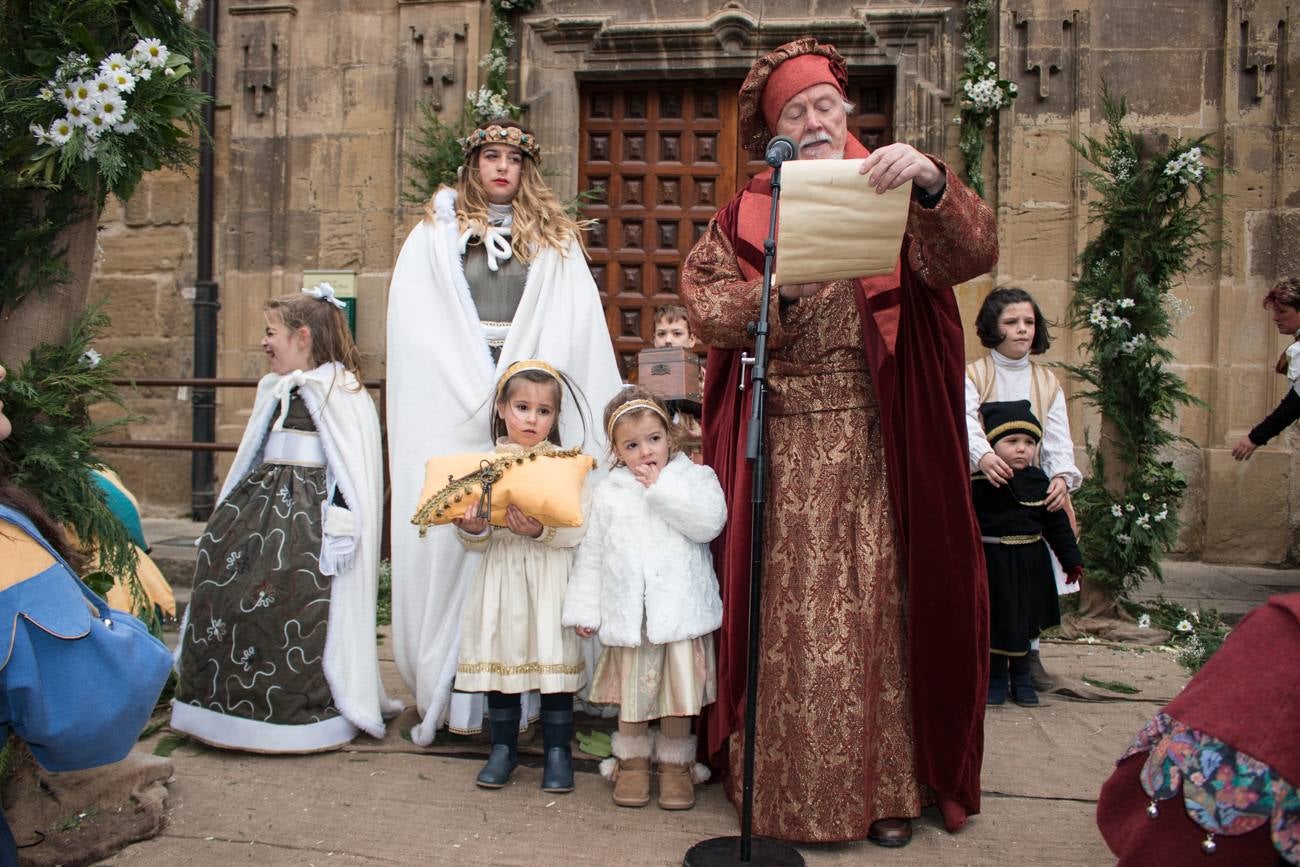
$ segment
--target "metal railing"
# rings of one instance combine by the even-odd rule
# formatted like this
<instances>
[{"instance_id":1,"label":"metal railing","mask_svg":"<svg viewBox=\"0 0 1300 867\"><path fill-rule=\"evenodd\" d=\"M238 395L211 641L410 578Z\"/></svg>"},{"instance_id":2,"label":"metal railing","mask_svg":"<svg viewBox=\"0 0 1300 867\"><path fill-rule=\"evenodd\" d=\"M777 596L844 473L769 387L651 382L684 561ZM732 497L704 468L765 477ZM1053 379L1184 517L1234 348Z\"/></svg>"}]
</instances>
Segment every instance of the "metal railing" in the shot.
<instances>
[{"instance_id":1,"label":"metal railing","mask_svg":"<svg viewBox=\"0 0 1300 867\"><path fill-rule=\"evenodd\" d=\"M171 388L256 388L261 379L253 378L215 378L141 377L117 379L110 381L115 386L126 388L148 388L152 387ZM100 440L95 443L100 448L109 449L202 452L237 452L238 443L202 442L188 440ZM379 392L379 414L381 430L381 447L384 452L384 523L387 528L391 518L391 507L389 493L388 465L386 453L386 379L364 380L363 387ZM389 534L385 533L381 542L381 556L387 558L389 554Z\"/></svg>"}]
</instances>

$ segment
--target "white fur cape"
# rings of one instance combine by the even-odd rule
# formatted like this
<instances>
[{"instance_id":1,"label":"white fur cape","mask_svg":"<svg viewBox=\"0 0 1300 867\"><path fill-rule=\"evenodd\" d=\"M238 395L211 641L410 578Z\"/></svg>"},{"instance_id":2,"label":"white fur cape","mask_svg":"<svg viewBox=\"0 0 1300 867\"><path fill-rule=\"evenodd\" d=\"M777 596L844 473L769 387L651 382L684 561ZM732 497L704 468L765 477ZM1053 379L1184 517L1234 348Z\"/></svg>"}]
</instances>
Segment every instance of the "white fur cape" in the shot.
<instances>
[{"instance_id":1,"label":"white fur cape","mask_svg":"<svg viewBox=\"0 0 1300 867\"><path fill-rule=\"evenodd\" d=\"M514 361L532 357L544 359L570 376L586 397L586 437L577 407L566 393L560 418L563 446L582 446L589 454L602 454L605 446L599 415L621 384L599 297L579 245L575 241L564 255L545 248L530 264L523 293L497 364L493 364L465 275L458 243L454 190L442 189L435 198L435 219L421 221L409 234L397 259L390 287L387 323L387 420L392 503L393 647L399 672L414 694L423 721L410 732L414 744L427 745L448 717L458 653L462 604L480 555L464 552L450 526L432 527L423 540L409 520L417 508L426 460L433 455L493 449L488 420L497 377ZM460 706L452 710L451 727L478 729L482 722L482 698L456 693Z\"/></svg>"},{"instance_id":2,"label":"white fur cape","mask_svg":"<svg viewBox=\"0 0 1300 867\"><path fill-rule=\"evenodd\" d=\"M562 625L598 628L601 641L607 645L633 647L641 645L643 620L646 638L655 645L707 635L721 626L722 606L708 543L720 533L728 517L724 494L713 470L679 453L664 467L655 483L646 489L624 465L612 470L595 493L587 531L577 553L562 613Z\"/></svg>"},{"instance_id":3,"label":"white fur cape","mask_svg":"<svg viewBox=\"0 0 1300 867\"><path fill-rule=\"evenodd\" d=\"M253 411L217 502L223 502L239 482L261 463L267 432L289 390L295 385L316 426L327 461L327 490L340 489L355 521L356 546L352 562L332 577L323 670L337 708L350 723L375 738L385 737L384 717L399 713L403 705L387 696L380 680L375 629L379 554L382 529L382 475L383 461L379 423L375 404L350 371L337 363L328 363L310 371L296 371L286 375L268 374L259 383Z\"/></svg>"}]
</instances>

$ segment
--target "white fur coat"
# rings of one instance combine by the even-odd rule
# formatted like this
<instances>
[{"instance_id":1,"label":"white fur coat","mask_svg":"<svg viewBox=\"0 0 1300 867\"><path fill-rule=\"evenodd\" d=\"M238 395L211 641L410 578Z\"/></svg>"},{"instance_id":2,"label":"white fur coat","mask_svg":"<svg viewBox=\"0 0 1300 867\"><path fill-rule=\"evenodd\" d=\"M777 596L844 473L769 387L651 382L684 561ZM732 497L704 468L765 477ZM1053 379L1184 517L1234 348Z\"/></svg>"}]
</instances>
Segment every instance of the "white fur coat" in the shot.
<instances>
[{"instance_id":1,"label":"white fur coat","mask_svg":"<svg viewBox=\"0 0 1300 867\"><path fill-rule=\"evenodd\" d=\"M638 482L627 467L614 468L596 492L586 534L577 553L562 612L562 625L598 628L602 644L633 647L642 644L642 622L650 643L662 644L709 634L721 626L722 606L708 543L722 531L727 515L724 495L714 471L678 453L648 489Z\"/></svg>"}]
</instances>

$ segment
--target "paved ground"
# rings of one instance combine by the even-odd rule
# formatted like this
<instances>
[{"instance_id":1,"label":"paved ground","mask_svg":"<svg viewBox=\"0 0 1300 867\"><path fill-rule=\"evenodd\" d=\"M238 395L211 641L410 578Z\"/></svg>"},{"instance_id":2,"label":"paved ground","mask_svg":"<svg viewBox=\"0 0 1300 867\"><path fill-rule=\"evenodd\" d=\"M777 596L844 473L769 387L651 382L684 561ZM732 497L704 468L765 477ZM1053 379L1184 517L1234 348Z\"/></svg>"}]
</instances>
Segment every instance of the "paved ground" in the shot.
<instances>
[{"instance_id":1,"label":"paved ground","mask_svg":"<svg viewBox=\"0 0 1300 867\"><path fill-rule=\"evenodd\" d=\"M703 788L696 809L680 813L616 808L591 762L584 763L574 794L555 796L540 792L537 766L520 768L510 786L494 793L473 786L483 747L469 740L423 751L402 737L415 718L409 710L392 724L383 742L362 736L348 750L306 757L262 757L183 746L175 750L166 829L157 838L133 845L105 863L117 865L299 864L679 864L690 845L713 836L738 833L736 816L717 785ZM1039 709L991 708L987 717L982 811L958 836L944 833L934 813L917 822L914 842L902 850L883 850L868 843L801 847L808 864L1113 864L1093 822L1096 795L1115 758L1150 715L1179 691L1186 676L1169 653L1157 650L1125 650L1103 645L1044 643L1044 659L1061 674L1127 682L1141 691L1117 701L1083 703L1049 697ZM1170 562L1163 594L1169 598L1240 614L1275 592L1300 589L1300 572ZM194 528L187 522L148 522L158 557L184 559ZM392 694L411 699L396 673L386 642L381 644L384 678Z\"/></svg>"}]
</instances>

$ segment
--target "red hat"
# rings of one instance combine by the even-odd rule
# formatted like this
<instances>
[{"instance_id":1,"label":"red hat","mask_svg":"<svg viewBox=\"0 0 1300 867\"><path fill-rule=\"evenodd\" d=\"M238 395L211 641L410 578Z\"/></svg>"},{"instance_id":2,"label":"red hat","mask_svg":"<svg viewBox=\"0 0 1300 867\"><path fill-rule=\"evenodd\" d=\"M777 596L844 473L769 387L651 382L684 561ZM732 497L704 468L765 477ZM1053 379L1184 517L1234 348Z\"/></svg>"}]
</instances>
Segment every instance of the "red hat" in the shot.
<instances>
[{"instance_id":1,"label":"red hat","mask_svg":"<svg viewBox=\"0 0 1300 867\"><path fill-rule=\"evenodd\" d=\"M761 158L774 129L781 110L790 98L816 84L827 83L836 86L842 96L846 94L847 71L844 59L832 45L818 43L814 37L804 37L781 46L758 59L751 68L739 92L740 131L742 143L752 155Z\"/></svg>"}]
</instances>

